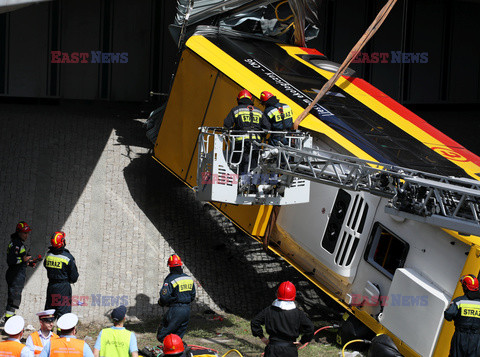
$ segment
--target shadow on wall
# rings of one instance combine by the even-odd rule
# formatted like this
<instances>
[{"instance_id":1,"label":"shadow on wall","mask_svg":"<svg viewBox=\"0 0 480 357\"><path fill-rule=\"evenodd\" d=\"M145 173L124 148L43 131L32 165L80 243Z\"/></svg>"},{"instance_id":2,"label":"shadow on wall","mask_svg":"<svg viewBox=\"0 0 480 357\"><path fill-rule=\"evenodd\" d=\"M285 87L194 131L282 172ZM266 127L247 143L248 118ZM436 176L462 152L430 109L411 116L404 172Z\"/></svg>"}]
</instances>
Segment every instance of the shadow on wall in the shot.
<instances>
[{"instance_id":1,"label":"shadow on wall","mask_svg":"<svg viewBox=\"0 0 480 357\"><path fill-rule=\"evenodd\" d=\"M249 319L274 300L277 286L283 281L290 280L297 286L299 304L310 316L325 319L337 315L322 303L323 293L280 258L267 255L262 249L261 244L255 241L239 230L221 214L210 206L195 199L194 192L152 159L150 155L143 155L133 159L124 172L125 179L137 204L172 248L182 259L201 287L216 304L227 312ZM134 183L138 176L142 174L148 179L143 193ZM193 309L200 311L204 308L203 304L197 302ZM128 146L128 138L124 135L123 144ZM150 304L146 299L145 304Z\"/></svg>"},{"instance_id":2,"label":"shadow on wall","mask_svg":"<svg viewBox=\"0 0 480 357\"><path fill-rule=\"evenodd\" d=\"M138 110L138 104L117 104L68 101L60 104L14 104L2 103L2 120L0 120L0 151L2 155L0 162L0 235L0 247L4 252L10 241L10 236L15 230L16 223L21 220L26 220L33 229L27 243L32 255L44 254L48 247L51 234L63 227L84 190L103 151L113 129L121 121L130 120ZM0 265L1 276L0 281L0 310L5 307L7 290L4 274L7 268L5 258L1 258ZM27 269L27 280L31 277L33 270ZM67 231L67 243L70 235L76 233ZM28 302L24 300L21 307ZM35 269L44 269L40 266Z\"/></svg>"}]
</instances>

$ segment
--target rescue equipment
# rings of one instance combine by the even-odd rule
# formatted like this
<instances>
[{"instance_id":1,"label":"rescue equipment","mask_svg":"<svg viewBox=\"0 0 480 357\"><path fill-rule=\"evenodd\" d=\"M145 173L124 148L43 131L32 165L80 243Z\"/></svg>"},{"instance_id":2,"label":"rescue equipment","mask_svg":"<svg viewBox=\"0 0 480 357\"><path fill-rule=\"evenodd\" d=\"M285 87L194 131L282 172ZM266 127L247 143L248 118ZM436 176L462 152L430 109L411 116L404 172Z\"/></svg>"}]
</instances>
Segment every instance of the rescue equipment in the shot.
<instances>
[{"instance_id":1,"label":"rescue equipment","mask_svg":"<svg viewBox=\"0 0 480 357\"><path fill-rule=\"evenodd\" d=\"M378 162L365 160L315 148L312 148L312 139L308 134L296 132L249 131L239 134L219 128L201 127L199 138L197 185L197 196L198 200L242 204L282 205L309 202L309 182L315 182L334 186L349 190L364 191L376 196L389 198L389 203L385 208L386 213L473 235L480 236L480 181L466 178L449 177ZM237 153L237 157L243 155L245 135L282 135L287 139L288 145L275 146L254 141L250 148L250 161L258 158L258 162L250 163L248 167L256 167L252 171L240 177L238 170L239 162L232 162L233 153ZM242 140L241 150L231 144L236 140ZM258 155L251 155L255 147L259 151ZM252 185L257 189L252 193Z\"/></svg>"}]
</instances>

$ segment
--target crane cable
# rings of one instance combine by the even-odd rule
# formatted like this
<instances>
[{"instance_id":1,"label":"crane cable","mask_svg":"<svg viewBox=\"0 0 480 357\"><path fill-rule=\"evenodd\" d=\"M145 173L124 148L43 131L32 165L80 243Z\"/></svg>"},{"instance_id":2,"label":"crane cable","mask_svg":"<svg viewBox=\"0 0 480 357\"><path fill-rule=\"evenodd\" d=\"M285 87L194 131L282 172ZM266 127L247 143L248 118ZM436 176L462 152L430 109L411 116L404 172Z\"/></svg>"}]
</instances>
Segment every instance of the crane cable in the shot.
<instances>
[{"instance_id":1,"label":"crane cable","mask_svg":"<svg viewBox=\"0 0 480 357\"><path fill-rule=\"evenodd\" d=\"M297 130L299 125L308 114L313 107L333 86L338 79L346 70L354 58L375 33L382 24L395 4L397 0L389 0L380 11L375 19L360 39L348 54L344 61L336 72L323 86L315 98L310 104L296 119L294 123L294 130Z\"/></svg>"},{"instance_id":2,"label":"crane cable","mask_svg":"<svg viewBox=\"0 0 480 357\"><path fill-rule=\"evenodd\" d=\"M293 17L293 14L290 15L283 19L279 18L278 12L278 8L282 5L288 2L288 0L284 0L276 5L274 9L275 11L275 15L278 21L283 22L288 20Z\"/></svg>"}]
</instances>

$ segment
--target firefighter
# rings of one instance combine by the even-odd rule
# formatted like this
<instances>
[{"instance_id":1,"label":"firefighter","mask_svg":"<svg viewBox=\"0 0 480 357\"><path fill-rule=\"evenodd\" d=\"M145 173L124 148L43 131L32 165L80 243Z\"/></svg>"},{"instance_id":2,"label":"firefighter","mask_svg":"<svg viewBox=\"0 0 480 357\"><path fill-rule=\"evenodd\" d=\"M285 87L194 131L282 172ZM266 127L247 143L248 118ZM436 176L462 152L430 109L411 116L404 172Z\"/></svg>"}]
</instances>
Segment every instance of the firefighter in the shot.
<instances>
[{"instance_id":1,"label":"firefighter","mask_svg":"<svg viewBox=\"0 0 480 357\"><path fill-rule=\"evenodd\" d=\"M40 329L36 331L29 335L26 341L26 345L35 355L39 355L43 349L44 346L52 339L60 337L53 332L54 322L55 322L54 309L51 309L36 313L39 318L40 325Z\"/></svg>"},{"instance_id":2,"label":"firefighter","mask_svg":"<svg viewBox=\"0 0 480 357\"><path fill-rule=\"evenodd\" d=\"M174 254L168 258L167 264L170 270L170 274L165 279L161 290L158 302L159 306L168 306L169 310L163 315L162 322L157 331L157 338L161 343L167 335L173 333L183 338L189 322L190 314L190 303L195 300L196 292L195 285L192 278L183 273L182 262L178 255Z\"/></svg>"},{"instance_id":3,"label":"firefighter","mask_svg":"<svg viewBox=\"0 0 480 357\"><path fill-rule=\"evenodd\" d=\"M134 357L138 357L138 353L137 340L135 334L129 330L125 329L124 325L126 318L126 313L127 309L123 304L112 310L111 316L114 326L107 328L101 330L96 341L93 352L95 357L103 356L106 357L126 357L130 356Z\"/></svg>"},{"instance_id":4,"label":"firefighter","mask_svg":"<svg viewBox=\"0 0 480 357\"><path fill-rule=\"evenodd\" d=\"M184 344L181 338L177 335L173 334L169 334L164 338L163 345L163 353L164 355L168 355L170 357L186 357L185 348Z\"/></svg>"},{"instance_id":5,"label":"firefighter","mask_svg":"<svg viewBox=\"0 0 480 357\"><path fill-rule=\"evenodd\" d=\"M7 260L8 268L6 272L6 279L8 287L8 293L6 309L4 317L4 321L6 321L15 314L15 310L19 308L26 277L26 269L27 265L34 266L31 262L32 258L27 252L24 243L27 240L31 230L30 226L26 222L22 221L16 225L16 232L11 235L11 241L8 246L7 251Z\"/></svg>"},{"instance_id":6,"label":"firefighter","mask_svg":"<svg viewBox=\"0 0 480 357\"><path fill-rule=\"evenodd\" d=\"M261 93L260 100L265 108L264 113L268 119L271 125L273 131L288 131L292 130L293 124L293 112L291 108L287 105L279 102L276 96L266 90ZM284 136L280 135L272 135L268 141L273 145L279 145L280 142L284 145L288 145L288 141Z\"/></svg>"},{"instance_id":7,"label":"firefighter","mask_svg":"<svg viewBox=\"0 0 480 357\"><path fill-rule=\"evenodd\" d=\"M39 357L58 356L65 356L70 355L88 357L94 357L94 356L88 344L84 341L76 338L78 318L74 313L66 313L59 318L57 324L61 331L59 338L50 340L44 347Z\"/></svg>"},{"instance_id":8,"label":"firefighter","mask_svg":"<svg viewBox=\"0 0 480 357\"><path fill-rule=\"evenodd\" d=\"M452 338L449 357L472 357L480 355L480 301L479 282L473 273L465 276L460 279L463 289L464 295L455 298L444 313L444 316L447 321L454 321L455 328L455 332Z\"/></svg>"},{"instance_id":9,"label":"firefighter","mask_svg":"<svg viewBox=\"0 0 480 357\"><path fill-rule=\"evenodd\" d=\"M66 243L65 238L65 232L57 231L51 236L51 244L45 258L44 263L49 281L47 291L45 309L55 309L55 317L58 319L64 314L71 312L72 292L71 284L77 281L79 276L74 257L71 254L65 247Z\"/></svg>"},{"instance_id":10,"label":"firefighter","mask_svg":"<svg viewBox=\"0 0 480 357\"><path fill-rule=\"evenodd\" d=\"M312 340L314 333L314 328L313 324L306 314L295 306L296 287L290 281L282 282L277 291L277 298L273 303L258 314L251 322L251 328L253 336L260 338L266 345L264 357L289 357L298 356L298 347ZM269 335L268 340L264 335L262 325L265 325L266 331ZM301 340L297 343L296 339L302 334Z\"/></svg>"},{"instance_id":11,"label":"firefighter","mask_svg":"<svg viewBox=\"0 0 480 357\"><path fill-rule=\"evenodd\" d=\"M30 357L34 356L32 351L26 346L20 342L22 336L24 331L24 319L20 316L13 316L6 321L4 329L4 332L8 335L8 339L0 342L0 356Z\"/></svg>"},{"instance_id":12,"label":"firefighter","mask_svg":"<svg viewBox=\"0 0 480 357\"><path fill-rule=\"evenodd\" d=\"M244 131L260 131L264 129L270 130L271 126L267 118L260 109L253 106L253 97L249 91L244 89L237 95L237 103L239 104L230 111L224 121L224 128L236 130L240 136L236 137L234 147L235 152L232 158L232 163L237 163L240 159L242 144L243 141L243 155L239 167L239 174L244 182L249 171L249 163L251 158L250 171L254 169L257 165L258 157L258 149L252 144L252 140L260 142L262 138L259 134L246 135Z\"/></svg>"}]
</instances>

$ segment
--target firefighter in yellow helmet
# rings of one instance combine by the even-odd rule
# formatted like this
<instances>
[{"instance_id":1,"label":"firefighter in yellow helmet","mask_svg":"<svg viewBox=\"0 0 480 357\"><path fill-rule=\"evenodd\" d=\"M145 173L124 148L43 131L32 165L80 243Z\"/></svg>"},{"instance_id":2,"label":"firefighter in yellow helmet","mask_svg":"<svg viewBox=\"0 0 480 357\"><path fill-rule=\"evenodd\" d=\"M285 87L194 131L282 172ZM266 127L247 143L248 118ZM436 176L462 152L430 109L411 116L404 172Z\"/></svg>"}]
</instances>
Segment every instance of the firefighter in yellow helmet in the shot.
<instances>
[{"instance_id":1,"label":"firefighter in yellow helmet","mask_svg":"<svg viewBox=\"0 0 480 357\"><path fill-rule=\"evenodd\" d=\"M183 264L179 256L173 253L168 259L167 264L170 269L170 273L165 279L162 287L160 291L160 298L158 302L159 306L168 306L169 310L163 315L162 322L157 331L157 340L162 343L165 337L169 334L175 334L183 338L189 322L190 314L190 304L194 301L196 294L195 285L192 278L183 272L182 266Z\"/></svg>"},{"instance_id":2,"label":"firefighter in yellow helmet","mask_svg":"<svg viewBox=\"0 0 480 357\"><path fill-rule=\"evenodd\" d=\"M460 280L465 295L455 298L444 313L444 316L447 321L454 321L455 327L455 332L452 338L449 357L474 357L480 355L480 301L479 282L473 274L463 276Z\"/></svg>"}]
</instances>

